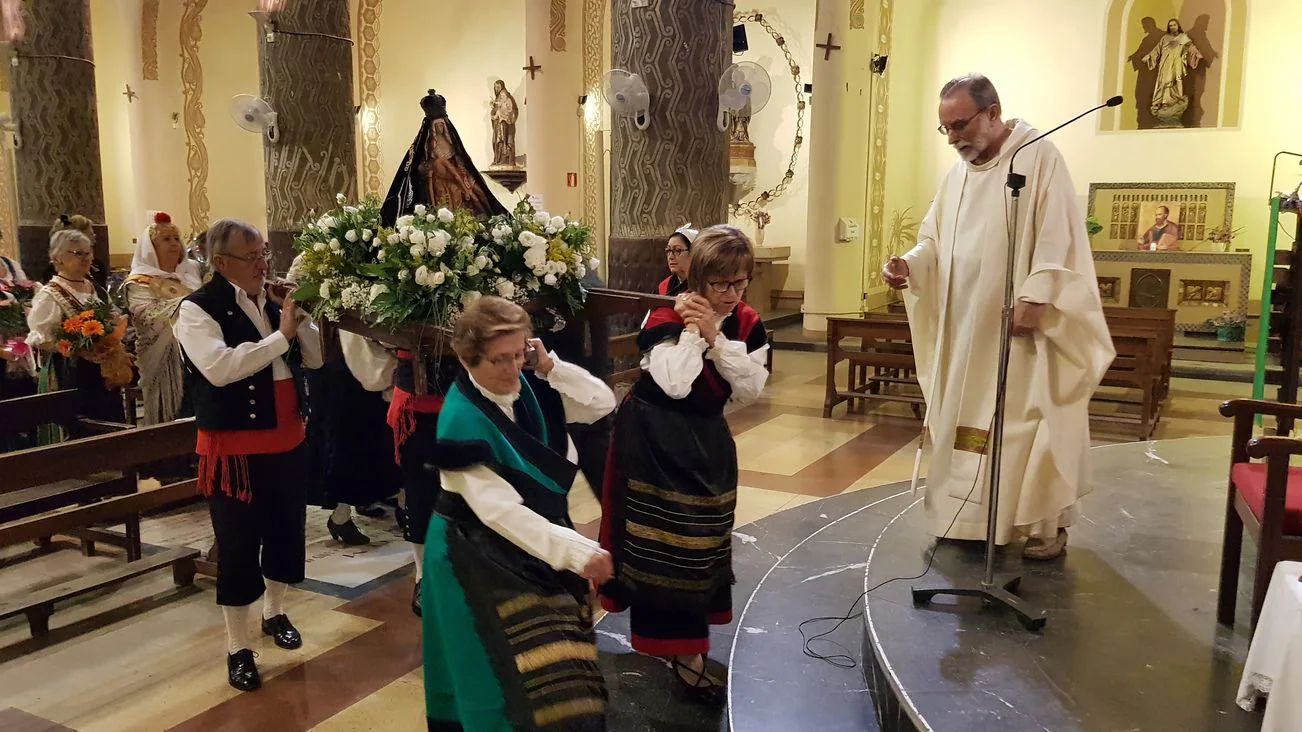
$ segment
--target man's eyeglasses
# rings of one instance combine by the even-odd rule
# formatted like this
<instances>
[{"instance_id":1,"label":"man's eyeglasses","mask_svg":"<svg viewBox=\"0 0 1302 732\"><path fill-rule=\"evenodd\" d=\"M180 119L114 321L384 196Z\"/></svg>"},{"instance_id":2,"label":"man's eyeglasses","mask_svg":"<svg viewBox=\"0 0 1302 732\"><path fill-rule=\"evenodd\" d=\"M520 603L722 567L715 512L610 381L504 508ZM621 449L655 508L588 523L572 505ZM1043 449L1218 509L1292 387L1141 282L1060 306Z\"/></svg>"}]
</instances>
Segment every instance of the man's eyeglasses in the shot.
<instances>
[{"instance_id":1,"label":"man's eyeglasses","mask_svg":"<svg viewBox=\"0 0 1302 732\"><path fill-rule=\"evenodd\" d=\"M951 125L940 124L936 129L943 135L948 135L951 133L960 134L965 130L969 123L988 109L987 107L979 110L974 114L966 119L955 122Z\"/></svg>"},{"instance_id":2,"label":"man's eyeglasses","mask_svg":"<svg viewBox=\"0 0 1302 732\"><path fill-rule=\"evenodd\" d=\"M238 256L231 254L220 255L250 264L260 261L270 264L273 259L273 255L272 251L266 248L262 252L246 256Z\"/></svg>"},{"instance_id":3,"label":"man's eyeglasses","mask_svg":"<svg viewBox=\"0 0 1302 732\"><path fill-rule=\"evenodd\" d=\"M688 253L689 249L678 247L671 247L664 250L667 256L675 258L680 257Z\"/></svg>"},{"instance_id":4,"label":"man's eyeglasses","mask_svg":"<svg viewBox=\"0 0 1302 732\"><path fill-rule=\"evenodd\" d=\"M721 294L733 290L740 294L745 291L751 281L749 277L737 280L729 281L712 281L708 283L709 287L714 291Z\"/></svg>"}]
</instances>

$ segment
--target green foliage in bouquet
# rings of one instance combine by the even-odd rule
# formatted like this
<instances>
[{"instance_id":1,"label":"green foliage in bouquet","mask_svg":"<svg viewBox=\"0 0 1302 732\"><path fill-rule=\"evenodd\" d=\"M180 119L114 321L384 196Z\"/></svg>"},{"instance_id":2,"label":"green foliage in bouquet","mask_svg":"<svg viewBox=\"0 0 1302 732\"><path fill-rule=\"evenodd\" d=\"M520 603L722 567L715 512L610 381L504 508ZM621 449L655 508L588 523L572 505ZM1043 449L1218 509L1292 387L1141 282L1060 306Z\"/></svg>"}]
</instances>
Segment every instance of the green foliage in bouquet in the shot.
<instances>
[{"instance_id":1,"label":"green foliage in bouquet","mask_svg":"<svg viewBox=\"0 0 1302 732\"><path fill-rule=\"evenodd\" d=\"M292 272L300 283L294 298L307 303L314 316L335 319L349 310L376 324L393 326L411 322L452 323L468 303L488 293L523 303L535 299L576 312L587 297L579 280L599 262L591 257L591 230L579 223L534 210L526 200L517 205L512 214L481 221L467 210L429 209L419 204L411 214L400 217L392 229L380 227L380 202L372 197L352 206L338 196L340 206L306 225L294 244L299 255Z\"/></svg>"}]
</instances>

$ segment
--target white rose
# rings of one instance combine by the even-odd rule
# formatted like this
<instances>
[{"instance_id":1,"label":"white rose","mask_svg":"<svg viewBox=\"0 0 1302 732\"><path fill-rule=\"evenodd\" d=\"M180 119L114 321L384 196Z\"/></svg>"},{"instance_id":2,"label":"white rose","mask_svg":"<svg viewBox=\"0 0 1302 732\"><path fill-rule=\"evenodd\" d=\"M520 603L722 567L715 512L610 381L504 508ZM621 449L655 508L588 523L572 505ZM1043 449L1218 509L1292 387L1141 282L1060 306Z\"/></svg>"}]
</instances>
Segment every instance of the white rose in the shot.
<instances>
[{"instance_id":1,"label":"white rose","mask_svg":"<svg viewBox=\"0 0 1302 732\"><path fill-rule=\"evenodd\" d=\"M357 242L360 238L358 232L351 229L345 233L345 238L348 242L353 243Z\"/></svg>"},{"instance_id":2,"label":"white rose","mask_svg":"<svg viewBox=\"0 0 1302 732\"><path fill-rule=\"evenodd\" d=\"M423 286L427 285L430 272L425 265L420 265L415 272L414 278L416 283Z\"/></svg>"},{"instance_id":3,"label":"white rose","mask_svg":"<svg viewBox=\"0 0 1302 732\"><path fill-rule=\"evenodd\" d=\"M560 275L566 274L569 270L568 265L564 262L552 262L552 270L555 274Z\"/></svg>"},{"instance_id":4,"label":"white rose","mask_svg":"<svg viewBox=\"0 0 1302 732\"><path fill-rule=\"evenodd\" d=\"M431 280L432 286L437 287L445 282L446 276L443 271L434 271L431 276Z\"/></svg>"},{"instance_id":5,"label":"white rose","mask_svg":"<svg viewBox=\"0 0 1302 732\"><path fill-rule=\"evenodd\" d=\"M386 284L378 283L371 286L369 294L369 300L373 301L381 295L390 292Z\"/></svg>"},{"instance_id":6,"label":"white rose","mask_svg":"<svg viewBox=\"0 0 1302 732\"><path fill-rule=\"evenodd\" d=\"M587 273L586 269L581 263L576 266L576 276L581 279L585 277Z\"/></svg>"},{"instance_id":7,"label":"white rose","mask_svg":"<svg viewBox=\"0 0 1302 732\"><path fill-rule=\"evenodd\" d=\"M427 242L427 236L423 231L417 230L412 230L409 235L409 240L412 244L423 245Z\"/></svg>"},{"instance_id":8,"label":"white rose","mask_svg":"<svg viewBox=\"0 0 1302 732\"><path fill-rule=\"evenodd\" d=\"M535 213L534 218L534 223L539 226L545 226L550 222L551 218L549 213L540 211Z\"/></svg>"},{"instance_id":9,"label":"white rose","mask_svg":"<svg viewBox=\"0 0 1302 732\"><path fill-rule=\"evenodd\" d=\"M550 286L555 286L558 280L554 274L549 273L543 278L544 283Z\"/></svg>"},{"instance_id":10,"label":"white rose","mask_svg":"<svg viewBox=\"0 0 1302 732\"><path fill-rule=\"evenodd\" d=\"M341 244L337 238L332 238L329 244L330 250L337 252L341 250Z\"/></svg>"},{"instance_id":11,"label":"white rose","mask_svg":"<svg viewBox=\"0 0 1302 732\"><path fill-rule=\"evenodd\" d=\"M343 204L346 199L344 194L342 193L337 193L335 198L337 203Z\"/></svg>"},{"instance_id":12,"label":"white rose","mask_svg":"<svg viewBox=\"0 0 1302 732\"><path fill-rule=\"evenodd\" d=\"M414 220L413 215L405 215L398 218L396 222L396 227L400 229L410 227Z\"/></svg>"},{"instance_id":13,"label":"white rose","mask_svg":"<svg viewBox=\"0 0 1302 732\"><path fill-rule=\"evenodd\" d=\"M490 261L488 257L482 254L481 254L476 257L474 261L474 265L481 270L485 269L490 265Z\"/></svg>"},{"instance_id":14,"label":"white rose","mask_svg":"<svg viewBox=\"0 0 1302 732\"><path fill-rule=\"evenodd\" d=\"M462 238L460 242L461 249L465 251L471 251L475 248L475 243L473 238L468 236Z\"/></svg>"},{"instance_id":15,"label":"white rose","mask_svg":"<svg viewBox=\"0 0 1302 732\"><path fill-rule=\"evenodd\" d=\"M382 249L377 253L377 260L381 262L385 261L386 257L386 251Z\"/></svg>"},{"instance_id":16,"label":"white rose","mask_svg":"<svg viewBox=\"0 0 1302 732\"><path fill-rule=\"evenodd\" d=\"M425 219L426 223L434 223L437 221L437 217L433 214L426 214Z\"/></svg>"},{"instance_id":17,"label":"white rose","mask_svg":"<svg viewBox=\"0 0 1302 732\"><path fill-rule=\"evenodd\" d=\"M419 258L424 256L427 250L424 246L419 244L415 244L410 247L410 253L413 258Z\"/></svg>"},{"instance_id":18,"label":"white rose","mask_svg":"<svg viewBox=\"0 0 1302 732\"><path fill-rule=\"evenodd\" d=\"M478 276L480 269L472 264L467 269L465 274L469 277L473 277Z\"/></svg>"},{"instance_id":19,"label":"white rose","mask_svg":"<svg viewBox=\"0 0 1302 732\"><path fill-rule=\"evenodd\" d=\"M545 232L549 235L554 235L558 233L558 230L553 227L550 224L545 228Z\"/></svg>"},{"instance_id":20,"label":"white rose","mask_svg":"<svg viewBox=\"0 0 1302 732\"><path fill-rule=\"evenodd\" d=\"M444 223L452 223L455 218L454 214L447 208L440 208L437 213L437 216L440 221Z\"/></svg>"},{"instance_id":21,"label":"white rose","mask_svg":"<svg viewBox=\"0 0 1302 732\"><path fill-rule=\"evenodd\" d=\"M599 269L600 262L597 258L593 257L588 260L588 264L587 266L589 270L595 271Z\"/></svg>"},{"instance_id":22,"label":"white rose","mask_svg":"<svg viewBox=\"0 0 1302 732\"><path fill-rule=\"evenodd\" d=\"M536 269L545 264L547 253L545 248L539 247L529 247L524 253L524 264L531 269Z\"/></svg>"},{"instance_id":23,"label":"white rose","mask_svg":"<svg viewBox=\"0 0 1302 732\"><path fill-rule=\"evenodd\" d=\"M373 238L374 234L371 229L364 229L362 232L362 241L369 242Z\"/></svg>"},{"instance_id":24,"label":"white rose","mask_svg":"<svg viewBox=\"0 0 1302 732\"><path fill-rule=\"evenodd\" d=\"M495 288L499 296L508 299L514 296L515 292L515 287L513 283L508 280L500 277L495 284Z\"/></svg>"},{"instance_id":25,"label":"white rose","mask_svg":"<svg viewBox=\"0 0 1302 732\"><path fill-rule=\"evenodd\" d=\"M322 299L330 299L330 281L325 279L320 286L319 290L319 294Z\"/></svg>"},{"instance_id":26,"label":"white rose","mask_svg":"<svg viewBox=\"0 0 1302 732\"><path fill-rule=\"evenodd\" d=\"M550 220L549 224L551 228L558 230L563 230L566 226L565 218L558 216L553 216Z\"/></svg>"},{"instance_id":27,"label":"white rose","mask_svg":"<svg viewBox=\"0 0 1302 732\"><path fill-rule=\"evenodd\" d=\"M318 242L313 246L313 250L317 252L322 252L327 250L327 245L322 242Z\"/></svg>"},{"instance_id":28,"label":"white rose","mask_svg":"<svg viewBox=\"0 0 1302 732\"><path fill-rule=\"evenodd\" d=\"M344 212L351 214L355 214L360 210L354 206L344 206Z\"/></svg>"},{"instance_id":29,"label":"white rose","mask_svg":"<svg viewBox=\"0 0 1302 732\"><path fill-rule=\"evenodd\" d=\"M391 233L387 238L388 244L393 245L397 245L402 243L402 237L397 233Z\"/></svg>"},{"instance_id":30,"label":"white rose","mask_svg":"<svg viewBox=\"0 0 1302 732\"><path fill-rule=\"evenodd\" d=\"M399 280L404 281L410 279L411 274L408 269L405 268L400 270L398 274Z\"/></svg>"},{"instance_id":31,"label":"white rose","mask_svg":"<svg viewBox=\"0 0 1302 732\"><path fill-rule=\"evenodd\" d=\"M426 215L427 207L423 204L417 204L414 208L414 214L417 216L422 216Z\"/></svg>"}]
</instances>

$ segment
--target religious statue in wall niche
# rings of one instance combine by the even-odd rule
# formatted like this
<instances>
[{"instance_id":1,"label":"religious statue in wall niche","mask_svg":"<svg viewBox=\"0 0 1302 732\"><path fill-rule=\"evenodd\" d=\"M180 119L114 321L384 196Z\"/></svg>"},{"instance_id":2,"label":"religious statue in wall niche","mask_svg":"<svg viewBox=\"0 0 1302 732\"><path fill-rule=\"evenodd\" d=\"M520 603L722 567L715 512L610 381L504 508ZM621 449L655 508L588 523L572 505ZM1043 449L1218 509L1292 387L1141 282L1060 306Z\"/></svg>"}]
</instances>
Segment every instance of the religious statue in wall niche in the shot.
<instances>
[{"instance_id":1,"label":"religious statue in wall niche","mask_svg":"<svg viewBox=\"0 0 1302 732\"><path fill-rule=\"evenodd\" d=\"M1149 70L1156 71L1157 77L1150 103L1150 110L1159 122L1158 126L1183 127L1181 120L1190 103L1192 83L1186 88L1185 80L1191 71L1197 68L1202 58L1200 53L1177 19L1173 18L1168 21L1167 30L1157 46L1143 58Z\"/></svg>"},{"instance_id":2,"label":"religious statue in wall niche","mask_svg":"<svg viewBox=\"0 0 1302 732\"><path fill-rule=\"evenodd\" d=\"M491 118L493 130L493 148L494 154L493 167L517 167L516 144L516 126L519 114L517 103L502 80L496 80L494 87L494 96L491 106Z\"/></svg>"}]
</instances>

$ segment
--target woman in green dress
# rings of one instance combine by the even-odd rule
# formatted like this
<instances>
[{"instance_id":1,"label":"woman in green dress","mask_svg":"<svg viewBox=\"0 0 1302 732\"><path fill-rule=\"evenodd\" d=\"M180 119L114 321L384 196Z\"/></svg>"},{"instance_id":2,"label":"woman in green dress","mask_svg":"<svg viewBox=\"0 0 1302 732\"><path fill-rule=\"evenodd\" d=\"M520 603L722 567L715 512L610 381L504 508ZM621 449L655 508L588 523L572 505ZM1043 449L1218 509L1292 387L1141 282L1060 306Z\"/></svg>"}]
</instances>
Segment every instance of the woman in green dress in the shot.
<instances>
[{"instance_id":1,"label":"woman in green dress","mask_svg":"<svg viewBox=\"0 0 1302 732\"><path fill-rule=\"evenodd\" d=\"M493 732L511 730L604 731L606 691L598 665L592 620L591 583L607 582L614 573L609 553L573 529L566 498L578 470L566 423L593 423L613 411L616 399L607 385L578 366L562 362L531 337L530 317L517 304L486 296L471 304L457 322L451 346L465 369L447 392L438 421L435 460L442 488L426 536L422 589L427 713L430 729Z\"/></svg>"}]
</instances>

